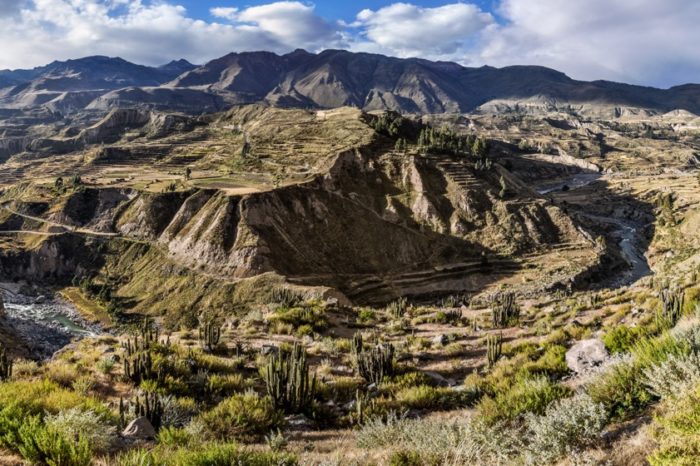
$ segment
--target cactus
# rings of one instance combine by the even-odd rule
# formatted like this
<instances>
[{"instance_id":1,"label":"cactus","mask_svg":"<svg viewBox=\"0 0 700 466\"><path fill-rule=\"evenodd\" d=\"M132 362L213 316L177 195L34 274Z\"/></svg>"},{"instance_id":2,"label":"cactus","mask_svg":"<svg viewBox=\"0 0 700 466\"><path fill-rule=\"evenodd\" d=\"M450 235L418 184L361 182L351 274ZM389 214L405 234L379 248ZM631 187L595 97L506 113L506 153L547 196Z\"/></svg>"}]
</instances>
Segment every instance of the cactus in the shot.
<instances>
[{"instance_id":1,"label":"cactus","mask_svg":"<svg viewBox=\"0 0 700 466\"><path fill-rule=\"evenodd\" d=\"M7 352L3 345L0 343L0 381L8 380L12 375L13 361L8 357Z\"/></svg>"},{"instance_id":2,"label":"cactus","mask_svg":"<svg viewBox=\"0 0 700 466\"><path fill-rule=\"evenodd\" d=\"M386 309L390 316L396 319L403 317L408 309L408 302L405 297L401 297L395 301L391 302Z\"/></svg>"},{"instance_id":3,"label":"cactus","mask_svg":"<svg viewBox=\"0 0 700 466\"><path fill-rule=\"evenodd\" d=\"M369 397L358 389L356 393L355 405L356 411L357 424L363 424L365 418L367 401L369 401Z\"/></svg>"},{"instance_id":4,"label":"cactus","mask_svg":"<svg viewBox=\"0 0 700 466\"><path fill-rule=\"evenodd\" d=\"M221 335L221 326L215 325L213 322L209 321L201 325L199 329L199 337L200 343L205 350L211 353L216 349L220 341Z\"/></svg>"},{"instance_id":5,"label":"cactus","mask_svg":"<svg viewBox=\"0 0 700 466\"><path fill-rule=\"evenodd\" d=\"M125 404L123 398L120 398L119 409L119 413L120 423L123 428L126 424L126 417L133 406L133 414L137 417L146 417L157 432L162 425L163 411L163 405L159 395L154 392L145 392L142 397L137 394L134 401Z\"/></svg>"},{"instance_id":6,"label":"cactus","mask_svg":"<svg viewBox=\"0 0 700 466\"><path fill-rule=\"evenodd\" d=\"M316 376L309 373L306 352L299 343L295 342L291 352L279 352L279 354L272 354L269 359L265 368L262 372L267 391L275 406L289 414L304 413L309 413L314 399L316 386Z\"/></svg>"},{"instance_id":7,"label":"cactus","mask_svg":"<svg viewBox=\"0 0 700 466\"><path fill-rule=\"evenodd\" d=\"M662 306L661 310L656 316L658 324L663 327L673 327L678 321L682 315L685 299L684 292L681 290L673 290L665 289L660 292L660 295Z\"/></svg>"},{"instance_id":8,"label":"cactus","mask_svg":"<svg viewBox=\"0 0 700 466\"><path fill-rule=\"evenodd\" d=\"M133 340L128 338L122 346L124 347L126 354L123 361L124 376L138 386L143 380L157 380L162 382L164 378L163 366L156 368L153 362L152 351L152 346L158 343L159 333L157 329L153 329L152 320L145 318L138 334L134 336Z\"/></svg>"},{"instance_id":9,"label":"cactus","mask_svg":"<svg viewBox=\"0 0 700 466\"><path fill-rule=\"evenodd\" d=\"M358 331L353 338L353 345L352 349L356 367L360 376L370 383L380 384L386 375L392 375L394 371L394 346L391 344L379 344L367 350L364 349L361 336Z\"/></svg>"},{"instance_id":10,"label":"cactus","mask_svg":"<svg viewBox=\"0 0 700 466\"><path fill-rule=\"evenodd\" d=\"M487 367L490 368L494 366L500 357L502 353L502 340L503 342L502 334L496 335L491 334L486 337L487 357Z\"/></svg>"},{"instance_id":11,"label":"cactus","mask_svg":"<svg viewBox=\"0 0 700 466\"><path fill-rule=\"evenodd\" d=\"M145 318L138 332L133 339L127 338L126 342L122 344L123 347L126 351L127 356L131 356L139 352L146 351L159 342L159 332L157 328L154 329L154 325L152 319L148 318Z\"/></svg>"},{"instance_id":12,"label":"cactus","mask_svg":"<svg viewBox=\"0 0 700 466\"><path fill-rule=\"evenodd\" d=\"M507 293L500 293L494 296L491 301L492 307L492 322L494 328L503 328L515 324L519 321L520 313L520 309L515 300L515 293L511 292Z\"/></svg>"},{"instance_id":13,"label":"cactus","mask_svg":"<svg viewBox=\"0 0 700 466\"><path fill-rule=\"evenodd\" d=\"M164 373L163 366L156 368L153 362L153 358L150 350L144 350L136 353L130 356L125 357L123 363L125 377L130 380L136 385L140 384L143 380L156 380L160 382L164 380Z\"/></svg>"},{"instance_id":14,"label":"cactus","mask_svg":"<svg viewBox=\"0 0 700 466\"><path fill-rule=\"evenodd\" d=\"M291 289L287 288L276 288L272 290L270 298L270 302L274 303L286 308L293 307L299 304L303 301L303 297L300 293L296 292Z\"/></svg>"},{"instance_id":15,"label":"cactus","mask_svg":"<svg viewBox=\"0 0 700 466\"><path fill-rule=\"evenodd\" d=\"M363 351L364 346L363 345L363 340L362 335L360 332L356 332L353 336L352 345L352 354L355 355Z\"/></svg>"}]
</instances>

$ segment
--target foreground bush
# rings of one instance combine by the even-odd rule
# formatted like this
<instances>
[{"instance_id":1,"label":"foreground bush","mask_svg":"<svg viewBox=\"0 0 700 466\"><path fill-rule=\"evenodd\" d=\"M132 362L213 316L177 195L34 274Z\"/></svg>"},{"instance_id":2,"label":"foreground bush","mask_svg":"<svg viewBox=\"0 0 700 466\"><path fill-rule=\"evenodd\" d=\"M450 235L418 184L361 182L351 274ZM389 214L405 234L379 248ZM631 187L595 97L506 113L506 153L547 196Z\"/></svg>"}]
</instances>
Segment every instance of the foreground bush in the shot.
<instances>
[{"instance_id":1,"label":"foreground bush","mask_svg":"<svg viewBox=\"0 0 700 466\"><path fill-rule=\"evenodd\" d=\"M256 466L292 466L298 463L293 455L276 453L256 452L244 449L234 444L228 443L220 444L212 443L198 446L192 449L185 449L157 448L152 450L138 449L129 451L118 456L114 462L115 466L231 466L235 465Z\"/></svg>"},{"instance_id":2,"label":"foreground bush","mask_svg":"<svg viewBox=\"0 0 700 466\"><path fill-rule=\"evenodd\" d=\"M283 422L283 415L275 409L269 397L260 397L252 392L241 394L235 394L222 402L211 410L201 415L196 419L205 427L205 434L212 439L236 439L244 441L252 441L259 440L265 435L281 426Z\"/></svg>"},{"instance_id":3,"label":"foreground bush","mask_svg":"<svg viewBox=\"0 0 700 466\"><path fill-rule=\"evenodd\" d=\"M656 416L652 425L652 431L658 446L648 459L651 466L690 465L696 465L700 454L700 390L696 386L695 391L682 398L669 399L663 406L661 414Z\"/></svg>"},{"instance_id":4,"label":"foreground bush","mask_svg":"<svg viewBox=\"0 0 700 466\"><path fill-rule=\"evenodd\" d=\"M409 419L392 412L386 419L378 418L370 419L356 434L356 441L359 448L388 450L393 449L399 453L392 458L395 462L399 458L409 459L415 463L417 454L423 464L502 464L517 454L521 448L514 432L501 425L488 425L477 418L460 423L421 419Z\"/></svg>"},{"instance_id":5,"label":"foreground bush","mask_svg":"<svg viewBox=\"0 0 700 466\"><path fill-rule=\"evenodd\" d=\"M81 436L77 438L69 437L55 427L44 425L37 415L26 419L19 428L16 445L17 449L25 459L34 464L46 464L50 466L89 466L92 462L92 452L88 440Z\"/></svg>"},{"instance_id":6,"label":"foreground bush","mask_svg":"<svg viewBox=\"0 0 700 466\"><path fill-rule=\"evenodd\" d=\"M81 410L77 408L73 408L59 413L56 415L48 415L44 421L48 428L52 429L59 433L65 438L77 440L81 438L85 439L89 444L93 452L102 453L107 451L116 437L116 428L108 423L93 411L89 410Z\"/></svg>"},{"instance_id":7,"label":"foreground bush","mask_svg":"<svg viewBox=\"0 0 700 466\"><path fill-rule=\"evenodd\" d=\"M525 419L527 430L527 454L530 464L549 464L562 457L575 451L586 447L598 440L607 421L608 415L602 403L596 403L588 394L580 394L571 398L560 400L551 404L542 415L528 414Z\"/></svg>"}]
</instances>

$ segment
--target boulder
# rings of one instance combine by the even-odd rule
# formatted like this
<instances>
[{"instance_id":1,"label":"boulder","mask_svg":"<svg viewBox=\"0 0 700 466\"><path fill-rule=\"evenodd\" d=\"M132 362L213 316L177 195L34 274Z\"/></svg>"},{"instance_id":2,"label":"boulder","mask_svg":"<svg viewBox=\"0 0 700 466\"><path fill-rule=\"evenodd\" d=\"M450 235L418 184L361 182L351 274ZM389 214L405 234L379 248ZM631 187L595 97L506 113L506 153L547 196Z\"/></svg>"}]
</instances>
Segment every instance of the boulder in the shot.
<instances>
[{"instance_id":1,"label":"boulder","mask_svg":"<svg viewBox=\"0 0 700 466\"><path fill-rule=\"evenodd\" d=\"M150 421L145 417L139 417L129 423L122 433L123 437L136 440L146 440L155 438L156 432Z\"/></svg>"},{"instance_id":2,"label":"boulder","mask_svg":"<svg viewBox=\"0 0 700 466\"><path fill-rule=\"evenodd\" d=\"M279 354L279 347L275 345L267 344L263 344L261 348L261 354L264 355L268 355L275 354L275 355Z\"/></svg>"},{"instance_id":3,"label":"boulder","mask_svg":"<svg viewBox=\"0 0 700 466\"><path fill-rule=\"evenodd\" d=\"M448 343L448 338L445 334L440 334L435 336L432 340L432 344L435 346L443 346Z\"/></svg>"},{"instance_id":4,"label":"boulder","mask_svg":"<svg viewBox=\"0 0 700 466\"><path fill-rule=\"evenodd\" d=\"M598 339L586 339L578 342L567 351L565 358L567 365L571 370L577 373L583 373L601 365L609 359L609 355L603 342Z\"/></svg>"},{"instance_id":5,"label":"boulder","mask_svg":"<svg viewBox=\"0 0 700 466\"><path fill-rule=\"evenodd\" d=\"M449 379L444 377L440 374L436 372L432 371L424 371L424 374L428 377L437 385L443 387L451 387L457 385L457 383L454 379L450 378Z\"/></svg>"}]
</instances>

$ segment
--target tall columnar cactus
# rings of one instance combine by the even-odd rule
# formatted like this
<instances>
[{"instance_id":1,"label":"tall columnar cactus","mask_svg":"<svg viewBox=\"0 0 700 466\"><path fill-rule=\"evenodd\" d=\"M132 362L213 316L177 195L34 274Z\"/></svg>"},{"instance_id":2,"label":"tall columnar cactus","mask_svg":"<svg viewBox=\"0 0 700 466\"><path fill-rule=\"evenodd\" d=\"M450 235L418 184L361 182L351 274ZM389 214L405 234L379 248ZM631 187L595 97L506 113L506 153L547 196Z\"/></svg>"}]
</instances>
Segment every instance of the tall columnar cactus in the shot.
<instances>
[{"instance_id":1,"label":"tall columnar cactus","mask_svg":"<svg viewBox=\"0 0 700 466\"><path fill-rule=\"evenodd\" d=\"M12 375L13 361L8 357L7 352L3 345L0 343L0 381L8 380Z\"/></svg>"},{"instance_id":2,"label":"tall columnar cactus","mask_svg":"<svg viewBox=\"0 0 700 466\"><path fill-rule=\"evenodd\" d=\"M131 339L129 337L123 345L126 353L123 362L124 376L129 379L137 385L144 380L156 380L160 381L164 380L164 374L162 365L157 368L153 360L152 350L154 345L158 343L159 333L154 327L150 319L145 319L138 333Z\"/></svg>"},{"instance_id":3,"label":"tall columnar cactus","mask_svg":"<svg viewBox=\"0 0 700 466\"><path fill-rule=\"evenodd\" d=\"M363 342L363 338L361 333L360 332L356 332L353 336L352 345L352 355L356 355L364 350Z\"/></svg>"},{"instance_id":4,"label":"tall columnar cactus","mask_svg":"<svg viewBox=\"0 0 700 466\"><path fill-rule=\"evenodd\" d=\"M661 311L657 315L657 322L662 326L673 327L678 321L682 315L685 299L683 290L677 290L665 289L660 292L660 296L662 305Z\"/></svg>"},{"instance_id":5,"label":"tall columnar cactus","mask_svg":"<svg viewBox=\"0 0 700 466\"><path fill-rule=\"evenodd\" d=\"M139 332L135 335L133 339L127 338L126 342L122 345L126 351L127 356L131 356L139 352L146 351L150 349L153 345L158 343L160 335L158 329L154 325L152 319L146 317L139 329Z\"/></svg>"},{"instance_id":6,"label":"tall columnar cactus","mask_svg":"<svg viewBox=\"0 0 700 466\"><path fill-rule=\"evenodd\" d=\"M490 368L494 366L500 357L502 353L502 343L503 339L501 334L497 335L490 334L486 337L487 355L487 367Z\"/></svg>"},{"instance_id":7,"label":"tall columnar cactus","mask_svg":"<svg viewBox=\"0 0 700 466\"><path fill-rule=\"evenodd\" d=\"M130 414L130 408L133 408L133 415L137 417L146 417L154 428L155 430L159 430L162 424L163 412L163 404L159 395L154 392L146 392L142 396L136 395L135 400L128 403L124 403L124 399L120 398L119 409L119 415L121 427L126 426L126 417Z\"/></svg>"},{"instance_id":8,"label":"tall columnar cactus","mask_svg":"<svg viewBox=\"0 0 700 466\"><path fill-rule=\"evenodd\" d=\"M217 325L210 321L208 321L200 326L199 331L199 337L200 343L205 350L209 352L213 352L217 348L220 341L222 331L221 326Z\"/></svg>"},{"instance_id":9,"label":"tall columnar cactus","mask_svg":"<svg viewBox=\"0 0 700 466\"><path fill-rule=\"evenodd\" d=\"M492 323L494 328L503 328L515 324L519 321L520 313L520 309L515 299L515 293L511 292L506 293L500 293L494 296L491 301L492 307Z\"/></svg>"},{"instance_id":10,"label":"tall columnar cactus","mask_svg":"<svg viewBox=\"0 0 700 466\"><path fill-rule=\"evenodd\" d=\"M281 352L271 355L262 373L268 393L276 407L290 414L301 413L309 413L314 399L316 387L316 375L310 375L306 352L297 341L290 352Z\"/></svg>"},{"instance_id":11,"label":"tall columnar cactus","mask_svg":"<svg viewBox=\"0 0 700 466\"><path fill-rule=\"evenodd\" d=\"M355 364L360 376L364 378L367 382L379 384L383 381L384 377L394 373L394 346L391 344L378 344L368 349L364 349L361 336L358 331L353 338L353 355L355 359Z\"/></svg>"},{"instance_id":12,"label":"tall columnar cactus","mask_svg":"<svg viewBox=\"0 0 700 466\"><path fill-rule=\"evenodd\" d=\"M164 373L163 366L156 367L153 361L153 357L150 349L140 351L124 358L123 364L125 377L130 380L137 386L144 380L155 380L161 382L164 380Z\"/></svg>"}]
</instances>

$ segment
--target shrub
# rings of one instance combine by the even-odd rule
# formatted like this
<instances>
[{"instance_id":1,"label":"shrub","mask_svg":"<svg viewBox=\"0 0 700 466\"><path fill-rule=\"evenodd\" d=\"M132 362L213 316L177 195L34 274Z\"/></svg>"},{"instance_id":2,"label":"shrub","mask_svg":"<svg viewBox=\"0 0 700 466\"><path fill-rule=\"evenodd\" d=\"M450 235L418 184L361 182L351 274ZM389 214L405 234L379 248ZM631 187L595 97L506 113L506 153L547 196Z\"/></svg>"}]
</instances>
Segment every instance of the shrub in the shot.
<instances>
[{"instance_id":1,"label":"shrub","mask_svg":"<svg viewBox=\"0 0 700 466\"><path fill-rule=\"evenodd\" d=\"M45 419L45 423L48 428L54 430L61 435L65 439L78 441L81 437L87 441L94 452L106 452L115 438L116 432L116 428L105 421L105 419L93 411L89 410L82 410L78 408L73 408L54 415L48 415Z\"/></svg>"},{"instance_id":2,"label":"shrub","mask_svg":"<svg viewBox=\"0 0 700 466\"><path fill-rule=\"evenodd\" d=\"M681 396L700 383L700 356L696 353L692 353L687 355L671 355L667 360L644 371L644 382L652 394L662 398Z\"/></svg>"},{"instance_id":3,"label":"shrub","mask_svg":"<svg viewBox=\"0 0 700 466\"><path fill-rule=\"evenodd\" d=\"M20 359L13 362L13 378L18 379L32 377L37 375L42 371L36 361L28 360L24 359Z\"/></svg>"},{"instance_id":4,"label":"shrub","mask_svg":"<svg viewBox=\"0 0 700 466\"><path fill-rule=\"evenodd\" d=\"M642 329L639 327L632 328L625 325L618 325L612 329L603 336L603 341L608 351L613 354L618 353L626 353L630 351L634 345L635 342L641 338Z\"/></svg>"},{"instance_id":5,"label":"shrub","mask_svg":"<svg viewBox=\"0 0 700 466\"><path fill-rule=\"evenodd\" d=\"M222 396L229 395L235 392L239 392L244 390L249 386L246 380L240 372L235 374L227 374L223 375L217 374L213 374L208 377L207 386L207 391L209 394Z\"/></svg>"},{"instance_id":6,"label":"shrub","mask_svg":"<svg viewBox=\"0 0 700 466\"><path fill-rule=\"evenodd\" d=\"M52 466L89 466L92 462L92 454L89 442L85 437L71 438L66 437L62 432L54 427L43 425L38 416L33 416L26 419L18 431L19 442L18 449L21 455L30 462Z\"/></svg>"},{"instance_id":7,"label":"shrub","mask_svg":"<svg viewBox=\"0 0 700 466\"><path fill-rule=\"evenodd\" d=\"M653 399L652 395L648 392L642 382L639 370L631 361L624 361L611 366L599 376L587 387L587 391L594 401L603 403L609 413L616 418L622 419L642 409Z\"/></svg>"},{"instance_id":8,"label":"shrub","mask_svg":"<svg viewBox=\"0 0 700 466\"><path fill-rule=\"evenodd\" d=\"M607 414L603 404L594 402L592 398L586 394L580 394L570 398L557 401L548 406L543 415L528 414L525 419L527 430L527 456L532 464L553 464L558 459L576 449L587 447L600 438L601 433L606 424Z\"/></svg>"},{"instance_id":9,"label":"shrub","mask_svg":"<svg viewBox=\"0 0 700 466\"><path fill-rule=\"evenodd\" d=\"M44 414L44 412L55 414L62 411L77 407L93 410L107 420L114 417L108 408L93 398L87 397L61 387L49 380L33 380L31 381L13 381L0 384L0 406L14 403L31 414Z\"/></svg>"},{"instance_id":10,"label":"shrub","mask_svg":"<svg viewBox=\"0 0 700 466\"><path fill-rule=\"evenodd\" d=\"M266 434L282 425L283 417L274 407L269 397L259 397L256 393L249 392L242 394L236 394L226 399L211 410L202 414L199 418L203 423L206 429L206 434L213 439L224 439L233 438L248 441L260 439Z\"/></svg>"},{"instance_id":11,"label":"shrub","mask_svg":"<svg viewBox=\"0 0 700 466\"><path fill-rule=\"evenodd\" d=\"M689 465L695 465L700 454L700 438L698 434L700 430L700 397L697 390L684 397L670 400L663 404L664 409L661 415L655 417L652 432L658 446L647 459L652 466Z\"/></svg>"},{"instance_id":12,"label":"shrub","mask_svg":"<svg viewBox=\"0 0 700 466\"><path fill-rule=\"evenodd\" d=\"M550 403L564 397L570 393L570 389L551 381L545 377L521 377L506 391L497 393L495 397L486 397L482 399L478 406L479 411L487 422L492 423L503 420L513 419L524 413L531 413L542 414Z\"/></svg>"},{"instance_id":13,"label":"shrub","mask_svg":"<svg viewBox=\"0 0 700 466\"><path fill-rule=\"evenodd\" d=\"M327 325L327 319L325 313L325 309L322 303L318 301L311 301L295 307L278 307L275 311L268 319L271 324L280 323L290 325L296 330L305 325L310 327L317 332L323 330Z\"/></svg>"},{"instance_id":14,"label":"shrub","mask_svg":"<svg viewBox=\"0 0 700 466\"><path fill-rule=\"evenodd\" d=\"M158 433L156 439L159 444L175 447L178 446L188 446L193 440L193 436L191 432L186 429L170 426L161 429Z\"/></svg>"},{"instance_id":15,"label":"shrub","mask_svg":"<svg viewBox=\"0 0 700 466\"><path fill-rule=\"evenodd\" d=\"M115 364L115 360L112 358L104 358L97 362L96 366L98 370L99 371L104 374L107 375L111 374L112 371Z\"/></svg>"},{"instance_id":16,"label":"shrub","mask_svg":"<svg viewBox=\"0 0 700 466\"><path fill-rule=\"evenodd\" d=\"M459 392L448 388L440 388L427 385L420 385L418 386L405 388L396 393L396 400L404 407L415 409L444 410L454 409L459 406L465 406L471 404L474 399L473 393L467 390Z\"/></svg>"},{"instance_id":17,"label":"shrub","mask_svg":"<svg viewBox=\"0 0 700 466\"><path fill-rule=\"evenodd\" d=\"M118 456L114 461L115 466L228 466L235 465L258 466L293 466L297 464L296 458L292 455L280 453L272 453L247 450L230 443L213 443L199 446L196 450L161 448L151 450L139 449L130 450Z\"/></svg>"},{"instance_id":18,"label":"shrub","mask_svg":"<svg viewBox=\"0 0 700 466\"><path fill-rule=\"evenodd\" d=\"M415 451L402 450L393 453L390 457L388 464L391 466L422 466L425 464L419 453Z\"/></svg>"},{"instance_id":19,"label":"shrub","mask_svg":"<svg viewBox=\"0 0 700 466\"><path fill-rule=\"evenodd\" d=\"M72 385L78 377L78 372L75 366L65 361L59 361L54 362L47 366L46 371L46 375L48 379L64 387L71 387Z\"/></svg>"},{"instance_id":20,"label":"shrub","mask_svg":"<svg viewBox=\"0 0 700 466\"><path fill-rule=\"evenodd\" d=\"M500 424L489 425L476 418L461 423L424 419L409 419L391 412L385 419L376 417L368 420L356 434L356 441L358 446L365 449L390 448L414 452L421 457L422 464L509 464L509 459L516 455L521 447L514 432Z\"/></svg>"}]
</instances>

